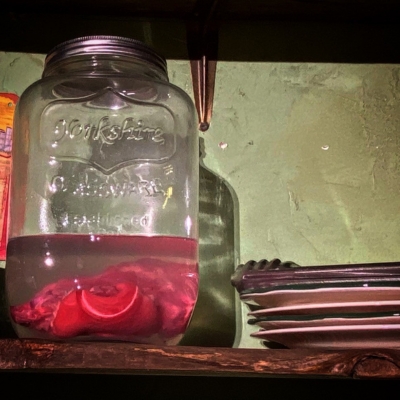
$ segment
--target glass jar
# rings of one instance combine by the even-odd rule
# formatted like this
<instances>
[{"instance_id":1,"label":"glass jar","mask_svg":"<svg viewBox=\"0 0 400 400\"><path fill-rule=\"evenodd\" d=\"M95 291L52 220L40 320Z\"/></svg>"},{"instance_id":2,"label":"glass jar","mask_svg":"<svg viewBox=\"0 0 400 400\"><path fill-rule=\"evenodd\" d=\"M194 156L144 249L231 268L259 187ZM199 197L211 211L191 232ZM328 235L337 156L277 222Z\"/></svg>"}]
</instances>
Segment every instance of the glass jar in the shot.
<instances>
[{"instance_id":1,"label":"glass jar","mask_svg":"<svg viewBox=\"0 0 400 400\"><path fill-rule=\"evenodd\" d=\"M179 342L189 322L198 295L198 139L194 105L184 91L169 83L165 60L150 48L139 41L119 37L97 36L71 40L56 47L47 55L42 79L30 86L21 97L15 113L10 206L10 222L6 266L6 289L13 325L20 338L119 340L157 344L175 344Z\"/></svg>"}]
</instances>

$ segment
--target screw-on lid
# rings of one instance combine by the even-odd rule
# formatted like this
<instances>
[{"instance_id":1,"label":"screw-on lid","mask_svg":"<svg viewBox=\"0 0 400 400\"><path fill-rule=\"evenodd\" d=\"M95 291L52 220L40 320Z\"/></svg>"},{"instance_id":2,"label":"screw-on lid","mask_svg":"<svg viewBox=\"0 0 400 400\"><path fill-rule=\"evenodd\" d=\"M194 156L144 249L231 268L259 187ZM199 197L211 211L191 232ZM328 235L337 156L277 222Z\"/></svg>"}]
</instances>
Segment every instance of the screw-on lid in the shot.
<instances>
[{"instance_id":1,"label":"screw-on lid","mask_svg":"<svg viewBox=\"0 0 400 400\"><path fill-rule=\"evenodd\" d=\"M111 54L132 56L136 58L150 63L160 69L167 74L167 67L165 58L160 55L154 50L141 41L123 37L111 36L101 36L89 36L73 39L62 43L53 48L48 54L45 61L45 68L60 60L73 56L92 54Z\"/></svg>"}]
</instances>

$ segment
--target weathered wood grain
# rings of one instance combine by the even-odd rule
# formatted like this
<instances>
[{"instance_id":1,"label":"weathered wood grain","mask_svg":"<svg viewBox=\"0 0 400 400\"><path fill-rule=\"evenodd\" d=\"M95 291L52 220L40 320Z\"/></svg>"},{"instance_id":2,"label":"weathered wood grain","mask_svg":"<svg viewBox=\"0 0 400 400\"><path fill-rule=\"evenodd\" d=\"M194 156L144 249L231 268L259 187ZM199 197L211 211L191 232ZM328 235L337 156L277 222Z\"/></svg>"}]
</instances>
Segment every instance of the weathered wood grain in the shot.
<instances>
[{"instance_id":1,"label":"weathered wood grain","mask_svg":"<svg viewBox=\"0 0 400 400\"><path fill-rule=\"evenodd\" d=\"M224 376L257 376L274 377L279 376L355 378L400 378L400 350L354 350L332 351L299 350L272 350L186 347L160 347L123 343L96 343L86 342L66 343L11 339L0 340L0 369L10 371L59 372L114 374L156 374Z\"/></svg>"}]
</instances>

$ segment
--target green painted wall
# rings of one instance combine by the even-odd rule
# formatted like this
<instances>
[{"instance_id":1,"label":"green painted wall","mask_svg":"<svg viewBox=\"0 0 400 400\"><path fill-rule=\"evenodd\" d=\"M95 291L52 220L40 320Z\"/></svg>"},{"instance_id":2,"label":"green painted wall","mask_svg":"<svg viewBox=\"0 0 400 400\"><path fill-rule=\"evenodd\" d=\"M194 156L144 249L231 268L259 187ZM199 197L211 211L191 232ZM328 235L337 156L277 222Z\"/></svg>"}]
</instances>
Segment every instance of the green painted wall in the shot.
<instances>
[{"instance_id":1,"label":"green painted wall","mask_svg":"<svg viewBox=\"0 0 400 400\"><path fill-rule=\"evenodd\" d=\"M204 134L206 156L204 161L207 167L228 181L235 191L239 201L240 250L242 263L252 259L279 258L305 265L391 261L400 260L400 151L400 65L299 64L277 63L235 63L221 62L218 67L213 120L210 130ZM0 90L21 94L26 87L41 76L44 56L0 52ZM169 61L170 80L192 94L189 62ZM257 341L248 338L249 328L245 327L241 343L241 347L258 347ZM246 310L242 309L244 320Z\"/></svg>"}]
</instances>

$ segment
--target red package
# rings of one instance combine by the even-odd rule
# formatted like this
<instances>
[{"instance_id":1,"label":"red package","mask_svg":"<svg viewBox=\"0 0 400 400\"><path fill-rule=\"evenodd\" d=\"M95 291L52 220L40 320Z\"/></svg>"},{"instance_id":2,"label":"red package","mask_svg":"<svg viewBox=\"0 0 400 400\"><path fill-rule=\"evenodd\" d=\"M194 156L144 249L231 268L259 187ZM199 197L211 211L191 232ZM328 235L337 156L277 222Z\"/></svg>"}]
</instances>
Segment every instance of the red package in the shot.
<instances>
[{"instance_id":1,"label":"red package","mask_svg":"<svg viewBox=\"0 0 400 400\"><path fill-rule=\"evenodd\" d=\"M9 185L11 166L12 130L13 132L13 119L15 107L18 100L18 96L10 93L0 93L0 260L5 260L6 253L8 222Z\"/></svg>"}]
</instances>

